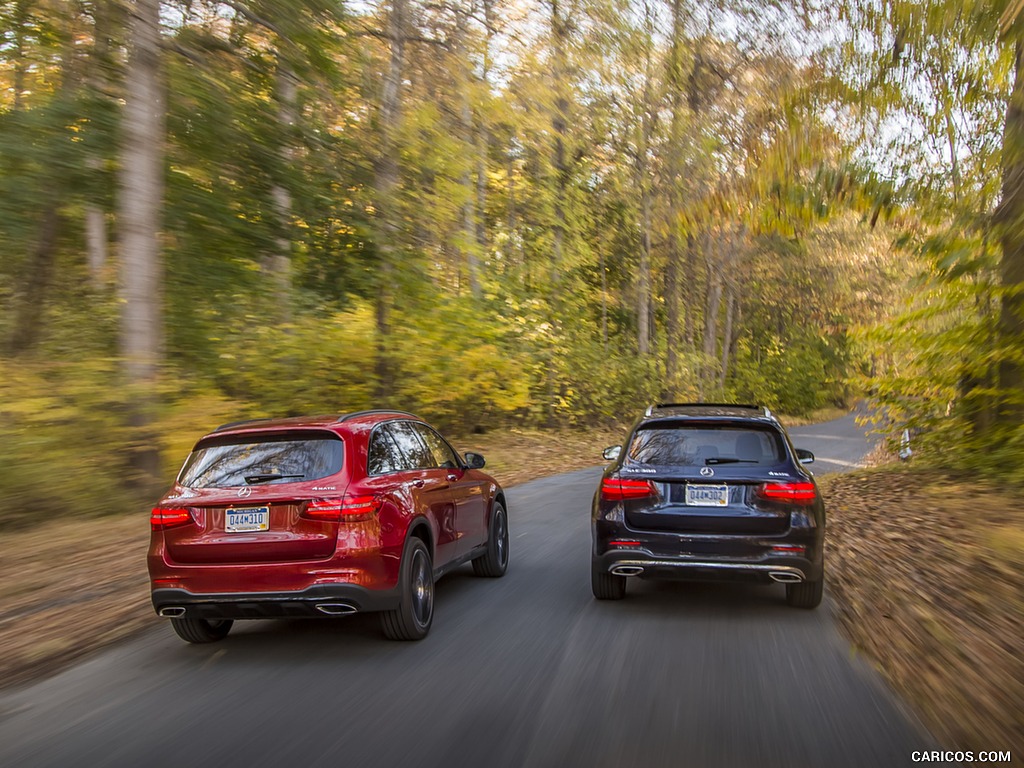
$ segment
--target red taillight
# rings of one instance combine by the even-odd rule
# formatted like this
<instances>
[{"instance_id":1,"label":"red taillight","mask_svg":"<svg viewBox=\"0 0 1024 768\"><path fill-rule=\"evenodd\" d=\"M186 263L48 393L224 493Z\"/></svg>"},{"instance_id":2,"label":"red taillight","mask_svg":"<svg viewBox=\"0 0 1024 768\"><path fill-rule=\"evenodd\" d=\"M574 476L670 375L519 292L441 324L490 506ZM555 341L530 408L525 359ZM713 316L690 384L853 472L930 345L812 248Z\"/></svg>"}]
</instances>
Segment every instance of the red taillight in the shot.
<instances>
[{"instance_id":1,"label":"red taillight","mask_svg":"<svg viewBox=\"0 0 1024 768\"><path fill-rule=\"evenodd\" d=\"M382 502L380 496L370 495L354 495L348 494L341 500L336 499L326 500L313 500L308 503L303 513L303 517L314 520L330 522L366 520L380 509Z\"/></svg>"},{"instance_id":2,"label":"red taillight","mask_svg":"<svg viewBox=\"0 0 1024 768\"><path fill-rule=\"evenodd\" d=\"M357 495L347 494L343 502L341 512L343 520L360 520L365 519L379 511L383 503L383 497L376 495Z\"/></svg>"},{"instance_id":3,"label":"red taillight","mask_svg":"<svg viewBox=\"0 0 1024 768\"><path fill-rule=\"evenodd\" d=\"M773 501L789 502L804 505L812 503L816 498L815 484L808 482L779 483L774 482L761 485L760 494L763 498Z\"/></svg>"},{"instance_id":4,"label":"red taillight","mask_svg":"<svg viewBox=\"0 0 1024 768\"><path fill-rule=\"evenodd\" d=\"M633 540L612 540L608 542L609 547L626 548L638 548L642 546L641 542Z\"/></svg>"},{"instance_id":5,"label":"red taillight","mask_svg":"<svg viewBox=\"0 0 1024 768\"><path fill-rule=\"evenodd\" d=\"M605 478L601 486L601 496L604 501L619 501L627 499L638 499L656 495L657 491L651 481L614 478Z\"/></svg>"},{"instance_id":6,"label":"red taillight","mask_svg":"<svg viewBox=\"0 0 1024 768\"><path fill-rule=\"evenodd\" d=\"M189 524L193 522L193 518L190 511L185 508L168 508L154 507L151 513L151 526L152 530L163 530Z\"/></svg>"}]
</instances>

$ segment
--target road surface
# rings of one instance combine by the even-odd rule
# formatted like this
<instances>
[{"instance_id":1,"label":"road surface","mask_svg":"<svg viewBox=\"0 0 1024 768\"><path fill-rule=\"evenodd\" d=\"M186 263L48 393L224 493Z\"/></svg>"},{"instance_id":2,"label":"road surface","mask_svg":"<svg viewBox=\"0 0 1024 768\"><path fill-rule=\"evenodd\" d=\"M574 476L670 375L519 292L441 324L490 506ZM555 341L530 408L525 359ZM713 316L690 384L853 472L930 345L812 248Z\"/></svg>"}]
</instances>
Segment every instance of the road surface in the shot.
<instances>
[{"instance_id":1,"label":"road surface","mask_svg":"<svg viewBox=\"0 0 1024 768\"><path fill-rule=\"evenodd\" d=\"M181 766L185 768L347 766L515 768L519 766L702 767L911 766L911 752L936 746L838 632L828 601L814 613L786 607L783 587L631 582L626 601L598 603L590 596L588 512L599 471L591 469L524 484L509 491L512 562L505 579L476 579L468 566L438 583L433 632L420 644L383 641L374 615L301 622L239 622L226 642L207 646L186 646L156 617L152 630L47 680L0 696L0 766ZM843 468L860 458L848 449L859 432L851 419L794 431L794 442Z\"/></svg>"},{"instance_id":2,"label":"road surface","mask_svg":"<svg viewBox=\"0 0 1024 768\"><path fill-rule=\"evenodd\" d=\"M810 449L815 455L816 461L809 467L817 475L847 471L860 467L865 454L869 451L877 437L867 434L873 429L870 425L862 427L857 424L857 415L867 415L863 413L855 413L834 421L790 429L791 438L796 447Z\"/></svg>"}]
</instances>

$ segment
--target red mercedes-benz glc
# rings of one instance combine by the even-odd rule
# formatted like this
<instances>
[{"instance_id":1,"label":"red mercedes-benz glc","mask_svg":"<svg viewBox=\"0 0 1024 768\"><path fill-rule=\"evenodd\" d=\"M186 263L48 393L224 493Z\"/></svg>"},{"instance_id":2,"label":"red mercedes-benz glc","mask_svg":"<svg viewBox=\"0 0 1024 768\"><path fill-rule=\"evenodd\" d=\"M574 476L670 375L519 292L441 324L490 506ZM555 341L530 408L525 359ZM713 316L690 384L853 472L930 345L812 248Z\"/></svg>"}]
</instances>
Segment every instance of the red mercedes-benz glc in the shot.
<instances>
[{"instance_id":1,"label":"red mercedes-benz glc","mask_svg":"<svg viewBox=\"0 0 1024 768\"><path fill-rule=\"evenodd\" d=\"M391 639L414 640L425 637L432 623L435 580L469 560L478 576L501 577L509 560L507 506L501 486L483 471L484 457L470 452L461 458L444 438L420 418L400 411L373 410L328 417L262 420L224 425L198 441L173 486L151 513L152 536L148 559L154 609L168 619L179 636L195 644L224 639L235 620L340 615L363 611L380 611L384 634Z\"/></svg>"}]
</instances>

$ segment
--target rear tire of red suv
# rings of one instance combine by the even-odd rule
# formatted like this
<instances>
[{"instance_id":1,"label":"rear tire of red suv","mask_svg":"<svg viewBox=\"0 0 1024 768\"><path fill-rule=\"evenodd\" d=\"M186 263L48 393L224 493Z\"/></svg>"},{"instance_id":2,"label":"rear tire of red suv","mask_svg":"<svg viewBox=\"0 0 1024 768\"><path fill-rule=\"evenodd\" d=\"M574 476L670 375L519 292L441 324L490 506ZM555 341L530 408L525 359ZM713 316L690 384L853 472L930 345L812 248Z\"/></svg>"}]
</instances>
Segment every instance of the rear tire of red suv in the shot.
<instances>
[{"instance_id":1,"label":"rear tire of red suv","mask_svg":"<svg viewBox=\"0 0 1024 768\"><path fill-rule=\"evenodd\" d=\"M823 590L824 578L786 585L786 593L787 603L793 607L805 609L814 609L820 604L823 596Z\"/></svg>"},{"instance_id":2,"label":"rear tire of red suv","mask_svg":"<svg viewBox=\"0 0 1024 768\"><path fill-rule=\"evenodd\" d=\"M592 589L594 597L600 600L620 600L625 597L626 589L626 577L612 574L601 569L597 562L592 561Z\"/></svg>"},{"instance_id":3,"label":"rear tire of red suv","mask_svg":"<svg viewBox=\"0 0 1024 768\"><path fill-rule=\"evenodd\" d=\"M507 569L509 544L507 515L500 502L494 501L486 553L472 560L474 573L478 576L494 578L503 576Z\"/></svg>"},{"instance_id":4,"label":"rear tire of red suv","mask_svg":"<svg viewBox=\"0 0 1024 768\"><path fill-rule=\"evenodd\" d=\"M397 608L381 613L381 622L382 630L387 639L406 641L423 639L428 633L432 623L433 611L434 585L431 557L426 545L421 539L412 536L406 541L400 571L400 602Z\"/></svg>"},{"instance_id":5,"label":"rear tire of red suv","mask_svg":"<svg viewBox=\"0 0 1024 768\"><path fill-rule=\"evenodd\" d=\"M225 620L213 621L197 618L175 618L170 620L172 627L178 636L190 643L201 644L215 642L223 639L228 635L233 624L233 620Z\"/></svg>"}]
</instances>

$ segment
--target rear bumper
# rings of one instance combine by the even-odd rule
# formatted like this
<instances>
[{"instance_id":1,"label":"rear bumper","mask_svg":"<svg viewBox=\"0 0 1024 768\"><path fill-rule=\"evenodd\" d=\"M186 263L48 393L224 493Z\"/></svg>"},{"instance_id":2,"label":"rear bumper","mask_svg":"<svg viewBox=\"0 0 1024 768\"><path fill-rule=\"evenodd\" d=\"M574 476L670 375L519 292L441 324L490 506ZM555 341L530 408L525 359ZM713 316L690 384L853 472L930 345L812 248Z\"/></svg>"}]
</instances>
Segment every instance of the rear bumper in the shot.
<instances>
[{"instance_id":1,"label":"rear bumper","mask_svg":"<svg viewBox=\"0 0 1024 768\"><path fill-rule=\"evenodd\" d=\"M773 536L694 534L677 534L636 530L617 522L598 520L593 523L593 566L601 571L652 578L723 581L728 580L754 581L762 583L817 580L823 577L823 528L791 528L786 534ZM619 539L630 542L631 546L618 545Z\"/></svg>"},{"instance_id":2,"label":"rear bumper","mask_svg":"<svg viewBox=\"0 0 1024 768\"><path fill-rule=\"evenodd\" d=\"M399 605L399 590L370 590L353 584L316 585L300 591L209 594L196 594L183 589L163 588L151 590L152 602L156 612L166 617L216 619L257 619L329 617L351 613L391 610Z\"/></svg>"},{"instance_id":3,"label":"rear bumper","mask_svg":"<svg viewBox=\"0 0 1024 768\"><path fill-rule=\"evenodd\" d=\"M804 558L789 557L769 558L756 562L722 559L693 558L656 556L652 554L633 550L608 551L595 559L595 565L600 570L621 575L665 579L724 581L744 581L793 583L820 578L822 569Z\"/></svg>"}]
</instances>

